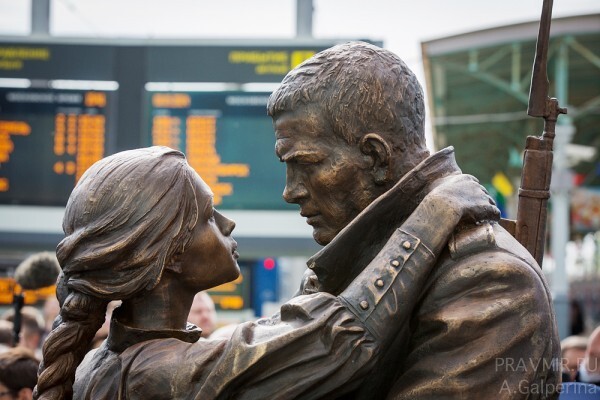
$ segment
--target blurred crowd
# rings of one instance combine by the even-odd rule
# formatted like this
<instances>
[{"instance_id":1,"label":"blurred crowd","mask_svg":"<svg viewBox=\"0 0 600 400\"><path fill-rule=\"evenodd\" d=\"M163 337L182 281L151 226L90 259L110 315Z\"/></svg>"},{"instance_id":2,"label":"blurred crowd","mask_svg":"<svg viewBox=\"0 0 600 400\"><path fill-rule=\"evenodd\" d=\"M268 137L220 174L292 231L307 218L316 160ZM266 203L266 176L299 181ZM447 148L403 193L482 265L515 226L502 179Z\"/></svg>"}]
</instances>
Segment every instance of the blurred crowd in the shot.
<instances>
[{"instance_id":1,"label":"blurred crowd","mask_svg":"<svg viewBox=\"0 0 600 400\"><path fill-rule=\"evenodd\" d=\"M21 310L21 326L17 344L15 343L14 324L14 311L12 307L0 315L0 399L19 400L31 400L33 391L37 380L37 372L39 363L42 358L42 346L46 336L52 329L53 324L60 311L59 301L54 297L49 297L41 310L31 306L24 306ZM202 329L202 338L229 338L237 325L227 325L217 328L217 316L214 303L208 294L200 291L195 297L187 320ZM105 321L93 340L92 348L99 347L108 336L112 311L121 304L118 300L108 304Z\"/></svg>"},{"instance_id":2,"label":"blurred crowd","mask_svg":"<svg viewBox=\"0 0 600 400\"><path fill-rule=\"evenodd\" d=\"M14 311L10 308L0 316L0 399L10 399L27 400L32 399L32 391L36 383L39 361L42 357L41 350L45 337L50 331L60 309L57 299L53 297L47 299L41 310L31 306L23 306L21 313L21 328L18 343L14 347ZM590 383L600 386L600 325L588 336L584 335L583 326L579 326L575 317L571 327L575 334L566 338L561 342L562 358L563 382L581 382ZM202 339L228 339L238 325L233 324L217 327L217 315L213 301L206 292L196 294L187 320L202 329ZM93 347L98 347L108 336L112 312L121 302L111 302L107 309L105 323L98 332L93 342Z\"/></svg>"},{"instance_id":3,"label":"blurred crowd","mask_svg":"<svg viewBox=\"0 0 600 400\"><path fill-rule=\"evenodd\" d=\"M573 335L568 337L561 341L562 364L563 370L563 382L581 382L594 384L600 386L600 326L597 326L589 336L581 335Z\"/></svg>"}]
</instances>

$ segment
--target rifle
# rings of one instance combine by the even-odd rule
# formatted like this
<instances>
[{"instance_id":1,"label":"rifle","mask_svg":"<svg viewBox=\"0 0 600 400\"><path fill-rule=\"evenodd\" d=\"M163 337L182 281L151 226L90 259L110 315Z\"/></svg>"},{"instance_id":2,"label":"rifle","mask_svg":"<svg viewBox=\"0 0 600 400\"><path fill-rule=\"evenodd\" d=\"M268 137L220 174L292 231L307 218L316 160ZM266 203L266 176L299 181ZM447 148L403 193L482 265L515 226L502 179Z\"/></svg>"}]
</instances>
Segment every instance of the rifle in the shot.
<instances>
[{"instance_id":1,"label":"rifle","mask_svg":"<svg viewBox=\"0 0 600 400\"><path fill-rule=\"evenodd\" d=\"M553 0L544 0L543 5L532 75L527 113L530 117L544 117L544 129L541 137L528 136L526 141L521 182L519 190L517 221L502 220L501 224L511 232L515 237L532 255L541 267L544 253L547 215L547 202L550 196L549 192L552 172L553 150L553 143L557 118L559 114L566 114L566 108L559 107L557 99L548 97L547 57Z\"/></svg>"}]
</instances>

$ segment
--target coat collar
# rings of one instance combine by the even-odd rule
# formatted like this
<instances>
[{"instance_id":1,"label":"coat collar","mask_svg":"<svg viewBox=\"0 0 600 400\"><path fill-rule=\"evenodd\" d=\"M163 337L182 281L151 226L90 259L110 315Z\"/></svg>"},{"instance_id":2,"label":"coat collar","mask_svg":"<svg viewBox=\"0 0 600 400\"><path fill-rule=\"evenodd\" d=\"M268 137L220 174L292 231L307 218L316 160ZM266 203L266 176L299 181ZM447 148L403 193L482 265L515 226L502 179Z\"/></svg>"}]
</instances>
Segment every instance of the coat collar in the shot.
<instances>
[{"instance_id":1,"label":"coat collar","mask_svg":"<svg viewBox=\"0 0 600 400\"><path fill-rule=\"evenodd\" d=\"M202 330L190 323L187 323L186 329L178 330L172 330L168 329L162 330L145 330L131 327L119 322L114 316L111 320L109 335L106 342L109 349L114 352L119 353L136 344L146 341L156 339L174 338L185 342L192 343L197 342L200 338Z\"/></svg>"},{"instance_id":2,"label":"coat collar","mask_svg":"<svg viewBox=\"0 0 600 400\"><path fill-rule=\"evenodd\" d=\"M307 265L316 273L322 290L337 295L362 271L381 249L393 232L410 215L425 196L434 187L433 182L443 177L461 172L455 160L453 147L448 147L430 156L402 177L392 188L375 200L341 231L330 243L308 260Z\"/></svg>"}]
</instances>

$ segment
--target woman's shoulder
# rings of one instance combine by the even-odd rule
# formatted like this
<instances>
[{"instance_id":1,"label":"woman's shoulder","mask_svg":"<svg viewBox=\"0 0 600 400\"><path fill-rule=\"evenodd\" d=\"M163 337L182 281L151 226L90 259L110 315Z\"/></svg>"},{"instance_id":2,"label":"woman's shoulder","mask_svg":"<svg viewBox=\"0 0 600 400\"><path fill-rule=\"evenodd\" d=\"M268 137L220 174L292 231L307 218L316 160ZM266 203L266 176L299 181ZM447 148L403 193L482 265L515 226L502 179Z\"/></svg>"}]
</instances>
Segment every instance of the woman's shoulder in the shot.
<instances>
[{"instance_id":1,"label":"woman's shoulder","mask_svg":"<svg viewBox=\"0 0 600 400\"><path fill-rule=\"evenodd\" d=\"M118 398L119 391L127 394L126 399L183 399L188 398L198 391L218 358L227 342L222 340L203 340L193 343L189 343L173 338L148 340L134 345L119 354L114 352L103 346L89 353L78 368L74 389L74 399L112 400Z\"/></svg>"},{"instance_id":2,"label":"woman's shoulder","mask_svg":"<svg viewBox=\"0 0 600 400\"><path fill-rule=\"evenodd\" d=\"M104 342L99 348L91 350L77 368L73 389L74 394L73 398L78 400L89 399L116 399L117 397L119 376L121 369L120 365L121 361L118 355L108 349Z\"/></svg>"},{"instance_id":3,"label":"woman's shoulder","mask_svg":"<svg viewBox=\"0 0 600 400\"><path fill-rule=\"evenodd\" d=\"M184 399L189 397L194 398L193 394L199 390L221 354L227 342L223 340L200 340L194 343L189 343L173 338L146 341L130 347L120 355L121 365L124 377L126 393L135 394L135 398L144 399Z\"/></svg>"}]
</instances>

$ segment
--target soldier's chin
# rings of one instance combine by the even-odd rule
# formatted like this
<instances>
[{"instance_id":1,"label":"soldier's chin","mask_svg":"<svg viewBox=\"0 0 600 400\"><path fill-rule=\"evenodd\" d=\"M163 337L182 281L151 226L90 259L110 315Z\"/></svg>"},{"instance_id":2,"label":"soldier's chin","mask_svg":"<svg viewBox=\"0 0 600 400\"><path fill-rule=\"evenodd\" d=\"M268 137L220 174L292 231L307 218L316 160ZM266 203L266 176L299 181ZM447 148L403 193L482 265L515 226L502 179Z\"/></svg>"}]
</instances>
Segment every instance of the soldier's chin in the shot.
<instances>
[{"instance_id":1,"label":"soldier's chin","mask_svg":"<svg viewBox=\"0 0 600 400\"><path fill-rule=\"evenodd\" d=\"M316 242L320 245L324 246L330 243L337 234L338 233L328 229L315 227L314 229L313 227L313 237Z\"/></svg>"}]
</instances>

